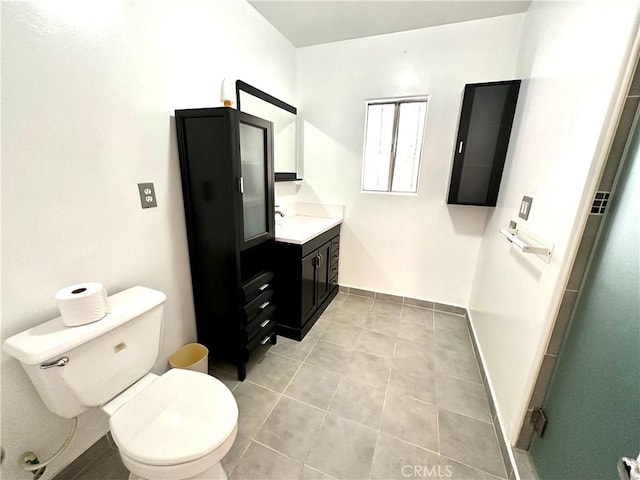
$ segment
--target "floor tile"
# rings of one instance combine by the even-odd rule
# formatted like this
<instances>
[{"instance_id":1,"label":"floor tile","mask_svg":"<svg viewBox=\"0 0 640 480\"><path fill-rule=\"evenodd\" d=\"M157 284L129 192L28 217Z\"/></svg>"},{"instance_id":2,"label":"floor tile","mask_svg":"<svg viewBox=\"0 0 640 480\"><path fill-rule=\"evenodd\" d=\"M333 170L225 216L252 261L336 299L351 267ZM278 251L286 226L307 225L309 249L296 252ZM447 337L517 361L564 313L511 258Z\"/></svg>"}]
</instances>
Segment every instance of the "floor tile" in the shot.
<instances>
[{"instance_id":1,"label":"floor tile","mask_svg":"<svg viewBox=\"0 0 640 480\"><path fill-rule=\"evenodd\" d=\"M231 480L285 480L289 479L294 480L298 479L303 468L303 464L256 442L252 442L245 453L237 467L232 473L230 477Z\"/></svg>"},{"instance_id":2,"label":"floor tile","mask_svg":"<svg viewBox=\"0 0 640 480\"><path fill-rule=\"evenodd\" d=\"M302 342L283 337L279 337L276 345L271 347L270 352L285 356L293 359L303 361L318 341L318 338L306 337Z\"/></svg>"},{"instance_id":3,"label":"floor tile","mask_svg":"<svg viewBox=\"0 0 640 480\"><path fill-rule=\"evenodd\" d=\"M129 472L123 464L119 452L114 450L105 455L102 456L90 465L90 467L80 473L76 478L81 479L92 478L108 480L125 480L129 478Z\"/></svg>"},{"instance_id":4,"label":"floor tile","mask_svg":"<svg viewBox=\"0 0 640 480\"><path fill-rule=\"evenodd\" d=\"M335 480L334 478L325 473L315 469L305 464L301 473L299 480Z\"/></svg>"},{"instance_id":5,"label":"floor tile","mask_svg":"<svg viewBox=\"0 0 640 480\"><path fill-rule=\"evenodd\" d=\"M233 374L226 370L219 370L218 368L209 366L209 374L212 376L220 380L232 391L241 383L238 379L237 372L234 368Z\"/></svg>"},{"instance_id":6,"label":"floor tile","mask_svg":"<svg viewBox=\"0 0 640 480\"><path fill-rule=\"evenodd\" d=\"M401 439L432 451L438 451L438 438L437 409L435 405L404 396L390 389L386 399L381 425L382 431Z\"/></svg>"},{"instance_id":7,"label":"floor tile","mask_svg":"<svg viewBox=\"0 0 640 480\"><path fill-rule=\"evenodd\" d=\"M325 410L328 408L342 375L338 373L308 364L304 363L298 371L287 388L284 393L289 396L306 403Z\"/></svg>"},{"instance_id":8,"label":"floor tile","mask_svg":"<svg viewBox=\"0 0 640 480\"><path fill-rule=\"evenodd\" d=\"M325 416L325 411L305 404L293 399L282 396L255 437L256 441L290 457L304 463L308 455L318 430Z\"/></svg>"},{"instance_id":9,"label":"floor tile","mask_svg":"<svg viewBox=\"0 0 640 480\"><path fill-rule=\"evenodd\" d=\"M355 346L356 350L361 351L388 358L392 358L394 352L396 339L392 337L368 330L363 330Z\"/></svg>"},{"instance_id":10,"label":"floor tile","mask_svg":"<svg viewBox=\"0 0 640 480\"><path fill-rule=\"evenodd\" d=\"M502 477L506 476L505 468L498 444L493 425L463 415L439 408L438 413L440 452L444 456L489 473Z\"/></svg>"},{"instance_id":11,"label":"floor tile","mask_svg":"<svg viewBox=\"0 0 640 480\"><path fill-rule=\"evenodd\" d=\"M90 471L94 463L104 457L110 456L114 453L119 454L116 448L111 446L106 436L103 436L83 453L71 464L58 473L55 478L57 480L70 480L78 478L81 473L86 470Z\"/></svg>"},{"instance_id":12,"label":"floor tile","mask_svg":"<svg viewBox=\"0 0 640 480\"><path fill-rule=\"evenodd\" d=\"M436 404L436 375L434 369L429 376L420 376L409 370L392 367L389 384L389 390L396 392L401 395L423 401L429 403Z\"/></svg>"},{"instance_id":13,"label":"floor tile","mask_svg":"<svg viewBox=\"0 0 640 480\"><path fill-rule=\"evenodd\" d=\"M321 338L322 341L330 343L349 349L353 349L362 331L362 328L347 326L343 326L337 323L330 323L327 327Z\"/></svg>"},{"instance_id":14,"label":"floor tile","mask_svg":"<svg viewBox=\"0 0 640 480\"><path fill-rule=\"evenodd\" d=\"M363 326L367 329L387 336L396 337L398 332L400 317L393 317L369 313Z\"/></svg>"},{"instance_id":15,"label":"floor tile","mask_svg":"<svg viewBox=\"0 0 640 480\"><path fill-rule=\"evenodd\" d=\"M323 314L323 318L328 320L330 323L345 327L363 327L367 317L366 311L358 311L354 309L337 309L330 312Z\"/></svg>"},{"instance_id":16,"label":"floor tile","mask_svg":"<svg viewBox=\"0 0 640 480\"><path fill-rule=\"evenodd\" d=\"M431 377L435 374L435 361L433 355L434 347L405 340L397 340L392 363L394 367L420 376Z\"/></svg>"},{"instance_id":17,"label":"floor tile","mask_svg":"<svg viewBox=\"0 0 640 480\"><path fill-rule=\"evenodd\" d=\"M355 350L352 354L345 372L345 376L359 381L381 386L386 388L388 381L392 360L390 359Z\"/></svg>"},{"instance_id":18,"label":"floor tile","mask_svg":"<svg viewBox=\"0 0 640 480\"><path fill-rule=\"evenodd\" d=\"M364 312L368 312L373 304L374 300L373 298L354 295L349 295L338 309L344 311Z\"/></svg>"},{"instance_id":19,"label":"floor tile","mask_svg":"<svg viewBox=\"0 0 640 480\"><path fill-rule=\"evenodd\" d=\"M211 362L210 372L221 379L233 392L239 407L238 434L231 450L222 462L231 479L338 479L363 480L437 478L495 480L506 475L493 424L487 420L487 403L470 335L460 316L410 305L390 306L380 299L340 293L301 342L279 337L277 345L258 349L250 358L247 381L239 382L233 365ZM79 460L63 471L74 477L60 476L55 480L78 480L88 478L126 479L128 475L116 450L102 453L88 462Z\"/></svg>"},{"instance_id":20,"label":"floor tile","mask_svg":"<svg viewBox=\"0 0 640 480\"><path fill-rule=\"evenodd\" d=\"M247 436L243 436L237 435L233 445L231 449L227 454L221 461L223 467L228 477L232 473L235 468L240 461L249 446L251 442L251 438Z\"/></svg>"},{"instance_id":21,"label":"floor tile","mask_svg":"<svg viewBox=\"0 0 640 480\"><path fill-rule=\"evenodd\" d=\"M381 386L377 386L355 380L346 377L341 380L329 409L330 412L354 421L374 429L378 430L383 409L386 388Z\"/></svg>"},{"instance_id":22,"label":"floor tile","mask_svg":"<svg viewBox=\"0 0 640 480\"><path fill-rule=\"evenodd\" d=\"M402 309L401 319L425 325L429 330L433 330L434 326L434 314L433 310L409 305L404 305Z\"/></svg>"},{"instance_id":23,"label":"floor tile","mask_svg":"<svg viewBox=\"0 0 640 480\"><path fill-rule=\"evenodd\" d=\"M486 422L491 423L492 419L487 398L483 385L458 379L441 376L437 378L437 405L442 408L474 418Z\"/></svg>"},{"instance_id":24,"label":"floor tile","mask_svg":"<svg viewBox=\"0 0 640 480\"><path fill-rule=\"evenodd\" d=\"M434 333L428 324L418 323L406 320L401 318L397 336L405 340L428 345L433 345L435 341Z\"/></svg>"},{"instance_id":25,"label":"floor tile","mask_svg":"<svg viewBox=\"0 0 640 480\"><path fill-rule=\"evenodd\" d=\"M306 363L340 373L344 373L348 365L352 354L352 350L320 340L314 347L305 360Z\"/></svg>"},{"instance_id":26,"label":"floor tile","mask_svg":"<svg viewBox=\"0 0 640 480\"><path fill-rule=\"evenodd\" d=\"M503 480L505 477L499 477L455 461L444 456L440 456L441 471L441 477L445 478L449 478L453 480Z\"/></svg>"},{"instance_id":27,"label":"floor tile","mask_svg":"<svg viewBox=\"0 0 640 480\"><path fill-rule=\"evenodd\" d=\"M402 305L403 304L377 300L375 300L371 308L370 313L382 315L393 316L400 316L402 311Z\"/></svg>"},{"instance_id":28,"label":"floor tile","mask_svg":"<svg viewBox=\"0 0 640 480\"><path fill-rule=\"evenodd\" d=\"M439 460L438 454L405 442L381 432L377 439L370 477L374 480L389 480L413 478L438 478ZM436 475L428 475L434 473Z\"/></svg>"},{"instance_id":29,"label":"floor tile","mask_svg":"<svg viewBox=\"0 0 640 480\"><path fill-rule=\"evenodd\" d=\"M302 362L270 352L263 357L263 359L250 370L247 375L247 380L267 388L280 392L284 390L300 366Z\"/></svg>"},{"instance_id":30,"label":"floor tile","mask_svg":"<svg viewBox=\"0 0 640 480\"><path fill-rule=\"evenodd\" d=\"M334 310L336 310L341 307L348 296L349 295L341 292L339 292L330 303L325 312L330 312Z\"/></svg>"},{"instance_id":31,"label":"floor tile","mask_svg":"<svg viewBox=\"0 0 640 480\"><path fill-rule=\"evenodd\" d=\"M435 355L435 363L438 374L469 381L477 383L482 383L478 365L474 355L470 353L463 354L459 352L437 348Z\"/></svg>"},{"instance_id":32,"label":"floor tile","mask_svg":"<svg viewBox=\"0 0 640 480\"><path fill-rule=\"evenodd\" d=\"M465 353L473 353L474 351L468 331L457 331L448 329L436 328L434 332L434 335L436 346L448 350Z\"/></svg>"},{"instance_id":33,"label":"floor tile","mask_svg":"<svg viewBox=\"0 0 640 480\"><path fill-rule=\"evenodd\" d=\"M320 430L306 464L339 479L364 479L368 478L372 462L377 435L376 431L332 414L328 414Z\"/></svg>"},{"instance_id":34,"label":"floor tile","mask_svg":"<svg viewBox=\"0 0 640 480\"><path fill-rule=\"evenodd\" d=\"M245 380L242 384L237 387L233 392L237 402L239 411L238 430L238 435L250 438L257 432L273 407L276 403L279 397L277 393Z\"/></svg>"},{"instance_id":35,"label":"floor tile","mask_svg":"<svg viewBox=\"0 0 640 480\"><path fill-rule=\"evenodd\" d=\"M521 480L538 480L537 474L531 460L529 452L518 449L513 449L514 456L515 458L518 471Z\"/></svg>"},{"instance_id":36,"label":"floor tile","mask_svg":"<svg viewBox=\"0 0 640 480\"><path fill-rule=\"evenodd\" d=\"M463 331L467 331L467 321L465 317L461 315L457 315L451 314L445 312L435 311L434 314L434 324L436 328L444 328L452 330Z\"/></svg>"}]
</instances>

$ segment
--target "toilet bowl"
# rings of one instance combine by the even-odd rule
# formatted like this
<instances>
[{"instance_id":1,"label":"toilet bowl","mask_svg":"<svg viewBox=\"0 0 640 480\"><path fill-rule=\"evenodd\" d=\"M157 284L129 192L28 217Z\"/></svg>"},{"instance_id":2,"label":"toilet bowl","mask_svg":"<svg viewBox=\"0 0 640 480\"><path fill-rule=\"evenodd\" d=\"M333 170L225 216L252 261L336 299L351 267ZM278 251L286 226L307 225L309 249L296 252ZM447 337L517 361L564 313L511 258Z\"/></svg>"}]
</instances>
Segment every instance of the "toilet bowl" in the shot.
<instances>
[{"instance_id":1,"label":"toilet bowl","mask_svg":"<svg viewBox=\"0 0 640 480\"><path fill-rule=\"evenodd\" d=\"M173 369L159 377L151 374L145 378L146 385L132 396L128 391L122 394L125 398L123 402L118 397L101 408L110 415L109 422L112 437L118 447L123 463L136 479L186 479L190 478L227 479L220 462L233 445L237 431L238 408L233 395L223 383L211 376L197 372L179 369Z\"/></svg>"},{"instance_id":2,"label":"toilet bowl","mask_svg":"<svg viewBox=\"0 0 640 480\"><path fill-rule=\"evenodd\" d=\"M112 310L104 318L93 323L75 327L65 326L60 316L7 339L4 344L4 351L19 360L46 406L55 413L66 418L74 418L91 408L100 408L108 415L111 434L118 448L123 463L131 473L130 479L163 480L208 479L227 479L221 460L229 452L237 433L238 410L234 395L221 381L204 373L174 368L159 376L150 372L158 356L163 320L165 295L161 292L143 287L133 287L108 298Z\"/></svg>"}]
</instances>

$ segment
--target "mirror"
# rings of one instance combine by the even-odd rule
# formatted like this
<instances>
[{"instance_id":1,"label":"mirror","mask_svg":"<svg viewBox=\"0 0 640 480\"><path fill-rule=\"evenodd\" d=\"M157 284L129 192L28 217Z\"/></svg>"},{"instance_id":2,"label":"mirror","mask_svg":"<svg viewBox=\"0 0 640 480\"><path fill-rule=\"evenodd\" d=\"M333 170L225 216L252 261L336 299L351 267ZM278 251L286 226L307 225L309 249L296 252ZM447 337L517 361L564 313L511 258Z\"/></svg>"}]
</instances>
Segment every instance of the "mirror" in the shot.
<instances>
[{"instance_id":1,"label":"mirror","mask_svg":"<svg viewBox=\"0 0 640 480\"><path fill-rule=\"evenodd\" d=\"M237 110L265 119L274 123L274 161L275 181L285 181L300 180L297 164L297 149L296 145L297 131L296 125L297 121L297 109L286 103L240 80L236 80Z\"/></svg>"}]
</instances>

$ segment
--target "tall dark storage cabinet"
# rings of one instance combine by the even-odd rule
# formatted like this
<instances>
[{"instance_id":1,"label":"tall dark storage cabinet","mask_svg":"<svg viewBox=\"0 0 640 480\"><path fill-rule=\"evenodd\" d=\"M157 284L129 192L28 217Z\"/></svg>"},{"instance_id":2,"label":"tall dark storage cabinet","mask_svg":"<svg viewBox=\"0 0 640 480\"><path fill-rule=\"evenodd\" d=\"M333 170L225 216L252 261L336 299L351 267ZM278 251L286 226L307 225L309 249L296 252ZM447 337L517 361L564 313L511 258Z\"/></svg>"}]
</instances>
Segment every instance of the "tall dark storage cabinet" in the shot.
<instances>
[{"instance_id":1,"label":"tall dark storage cabinet","mask_svg":"<svg viewBox=\"0 0 640 480\"><path fill-rule=\"evenodd\" d=\"M496 204L520 86L521 80L470 84L465 85L463 98L447 203L452 204L488 206L495 206Z\"/></svg>"},{"instance_id":2,"label":"tall dark storage cabinet","mask_svg":"<svg viewBox=\"0 0 640 480\"><path fill-rule=\"evenodd\" d=\"M198 340L209 348L212 357L236 364L240 381L246 377L246 363L252 350L269 341L276 343L275 322L271 318L275 310L271 300L273 274L269 269L269 250L274 239L273 132L271 122L229 108L176 110L175 114L193 290L196 314Z\"/></svg>"}]
</instances>

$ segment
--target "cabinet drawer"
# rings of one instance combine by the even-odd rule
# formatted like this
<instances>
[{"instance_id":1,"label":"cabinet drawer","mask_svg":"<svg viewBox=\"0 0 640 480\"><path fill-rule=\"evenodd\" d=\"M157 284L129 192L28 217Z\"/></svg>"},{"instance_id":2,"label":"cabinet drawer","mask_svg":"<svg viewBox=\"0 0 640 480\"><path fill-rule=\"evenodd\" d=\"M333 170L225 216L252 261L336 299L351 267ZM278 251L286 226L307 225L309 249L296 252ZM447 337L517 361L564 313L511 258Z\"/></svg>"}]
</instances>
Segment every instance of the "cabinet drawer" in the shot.
<instances>
[{"instance_id":1,"label":"cabinet drawer","mask_svg":"<svg viewBox=\"0 0 640 480\"><path fill-rule=\"evenodd\" d=\"M266 271L252 278L243 284L241 288L244 303L248 303L261 293L270 288L274 274L270 271Z\"/></svg>"},{"instance_id":2,"label":"cabinet drawer","mask_svg":"<svg viewBox=\"0 0 640 480\"><path fill-rule=\"evenodd\" d=\"M338 275L336 274L330 281L330 289L332 290L338 286Z\"/></svg>"},{"instance_id":3,"label":"cabinet drawer","mask_svg":"<svg viewBox=\"0 0 640 480\"><path fill-rule=\"evenodd\" d=\"M257 314L262 310L265 310L271 303L271 299L273 295L273 290L266 290L244 306L243 309L245 315L245 319L249 321Z\"/></svg>"},{"instance_id":4,"label":"cabinet drawer","mask_svg":"<svg viewBox=\"0 0 640 480\"><path fill-rule=\"evenodd\" d=\"M276 322L271 321L260 331L261 332L248 342L246 347L248 350L252 350L261 345L268 343L271 337L274 333L276 326Z\"/></svg>"},{"instance_id":5,"label":"cabinet drawer","mask_svg":"<svg viewBox=\"0 0 640 480\"><path fill-rule=\"evenodd\" d=\"M330 267L329 276L330 279L337 277L338 273L338 268L337 264L334 266Z\"/></svg>"},{"instance_id":6,"label":"cabinet drawer","mask_svg":"<svg viewBox=\"0 0 640 480\"><path fill-rule=\"evenodd\" d=\"M261 331L270 324L274 322L272 318L275 311L275 306L271 305L270 306L261 311L255 316L250 320L249 320L244 328L247 340L250 340Z\"/></svg>"},{"instance_id":7,"label":"cabinet drawer","mask_svg":"<svg viewBox=\"0 0 640 480\"><path fill-rule=\"evenodd\" d=\"M336 236L336 237L332 239L331 250L333 252L338 250L339 248L339 244L340 236Z\"/></svg>"},{"instance_id":8,"label":"cabinet drawer","mask_svg":"<svg viewBox=\"0 0 640 480\"><path fill-rule=\"evenodd\" d=\"M339 257L339 251L335 251L333 250L331 251L331 255L330 264L331 268L335 267L337 268Z\"/></svg>"}]
</instances>

